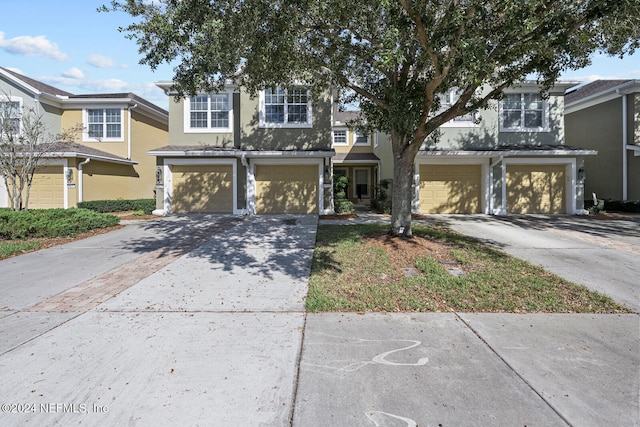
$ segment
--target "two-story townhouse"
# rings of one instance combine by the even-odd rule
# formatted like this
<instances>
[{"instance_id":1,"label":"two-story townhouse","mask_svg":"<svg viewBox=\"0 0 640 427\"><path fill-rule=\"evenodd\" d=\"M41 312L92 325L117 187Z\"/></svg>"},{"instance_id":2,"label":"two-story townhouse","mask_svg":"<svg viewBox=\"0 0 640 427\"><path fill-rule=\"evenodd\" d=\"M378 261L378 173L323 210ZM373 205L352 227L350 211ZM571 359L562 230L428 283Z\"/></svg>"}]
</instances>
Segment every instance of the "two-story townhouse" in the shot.
<instances>
[{"instance_id":1,"label":"two-story townhouse","mask_svg":"<svg viewBox=\"0 0 640 427\"><path fill-rule=\"evenodd\" d=\"M378 143L378 132L364 132L351 125L360 116L358 111L346 111L335 109L333 116L333 127L332 144L336 153L332 160L334 175L347 177L350 181L347 190L347 198L355 202L370 199L373 195L374 187L380 180L380 159L373 153Z\"/></svg>"},{"instance_id":2,"label":"two-story townhouse","mask_svg":"<svg viewBox=\"0 0 640 427\"><path fill-rule=\"evenodd\" d=\"M415 160L413 211L417 213L454 213L458 214L481 213L492 214L563 213L570 214L583 213L583 156L595 155L595 151L565 145L564 126L564 91L578 83L572 82L558 82L550 90L547 99L539 94L540 88L535 82L525 82L506 91L503 99L484 110L457 118L441 126L438 137L426 141ZM393 164L389 136L381 133L375 153L381 158L382 165ZM446 108L457 99L456 91L451 91L441 98L441 108ZM393 169L382 166L382 178L392 179Z\"/></svg>"},{"instance_id":3,"label":"two-story townhouse","mask_svg":"<svg viewBox=\"0 0 640 427\"><path fill-rule=\"evenodd\" d=\"M599 155L587 158L584 163L585 175L585 193L589 198L594 192L599 199L628 200L640 200L640 80L626 79L628 80L597 80L568 93L565 98L565 115L566 139L568 144L576 144L597 151Z\"/></svg>"},{"instance_id":4,"label":"two-story townhouse","mask_svg":"<svg viewBox=\"0 0 640 427\"><path fill-rule=\"evenodd\" d=\"M29 208L75 207L78 202L92 200L153 198L156 184L155 161L145 155L148 150L168 141L168 112L132 93L74 95L7 69L0 67L0 94L4 103L8 97L20 108L35 108L41 116L47 133L54 135L70 129L79 129L72 141L58 141L54 151L49 152L41 159L31 186ZM0 207L8 206L7 188L0 182Z\"/></svg>"},{"instance_id":5,"label":"two-story townhouse","mask_svg":"<svg viewBox=\"0 0 640 427\"><path fill-rule=\"evenodd\" d=\"M322 94L313 99L310 90L303 86L261 90L256 98L229 83L223 92L201 93L175 100L172 82L160 82L156 84L172 97L169 109L169 145L153 149L147 153L156 157L158 182L156 214L195 212L229 213L242 214L309 213L321 214L332 211L332 192L330 183L331 161L334 152L331 148L331 101L328 94Z\"/></svg>"}]
</instances>

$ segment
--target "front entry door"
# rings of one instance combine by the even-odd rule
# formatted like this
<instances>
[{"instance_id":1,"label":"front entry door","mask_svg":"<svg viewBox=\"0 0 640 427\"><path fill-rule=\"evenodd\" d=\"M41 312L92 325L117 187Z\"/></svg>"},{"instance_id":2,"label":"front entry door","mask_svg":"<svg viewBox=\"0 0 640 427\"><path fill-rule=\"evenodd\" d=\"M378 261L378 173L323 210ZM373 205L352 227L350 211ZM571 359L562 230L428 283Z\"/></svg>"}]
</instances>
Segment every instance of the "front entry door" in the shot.
<instances>
[{"instance_id":1,"label":"front entry door","mask_svg":"<svg viewBox=\"0 0 640 427\"><path fill-rule=\"evenodd\" d=\"M358 199L366 198L370 198L370 170L367 168L357 168L354 170L355 178L355 189L356 195Z\"/></svg>"}]
</instances>

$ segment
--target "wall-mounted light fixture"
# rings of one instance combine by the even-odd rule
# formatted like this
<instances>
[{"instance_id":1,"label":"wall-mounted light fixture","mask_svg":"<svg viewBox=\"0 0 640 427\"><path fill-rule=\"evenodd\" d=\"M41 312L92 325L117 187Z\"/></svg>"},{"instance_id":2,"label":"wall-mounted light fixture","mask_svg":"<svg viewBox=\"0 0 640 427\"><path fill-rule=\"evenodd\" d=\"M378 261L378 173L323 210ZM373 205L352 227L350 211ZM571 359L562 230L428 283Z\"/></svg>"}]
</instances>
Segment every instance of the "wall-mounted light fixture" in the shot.
<instances>
[{"instance_id":1,"label":"wall-mounted light fixture","mask_svg":"<svg viewBox=\"0 0 640 427\"><path fill-rule=\"evenodd\" d=\"M578 170L577 177L579 181L583 181L585 178L585 170L583 166L581 166Z\"/></svg>"},{"instance_id":2,"label":"wall-mounted light fixture","mask_svg":"<svg viewBox=\"0 0 640 427\"><path fill-rule=\"evenodd\" d=\"M156 185L163 185L163 168L160 166L159 165L156 169Z\"/></svg>"},{"instance_id":3,"label":"wall-mounted light fixture","mask_svg":"<svg viewBox=\"0 0 640 427\"><path fill-rule=\"evenodd\" d=\"M73 169L69 168L67 168L65 175L68 184L73 182Z\"/></svg>"}]
</instances>

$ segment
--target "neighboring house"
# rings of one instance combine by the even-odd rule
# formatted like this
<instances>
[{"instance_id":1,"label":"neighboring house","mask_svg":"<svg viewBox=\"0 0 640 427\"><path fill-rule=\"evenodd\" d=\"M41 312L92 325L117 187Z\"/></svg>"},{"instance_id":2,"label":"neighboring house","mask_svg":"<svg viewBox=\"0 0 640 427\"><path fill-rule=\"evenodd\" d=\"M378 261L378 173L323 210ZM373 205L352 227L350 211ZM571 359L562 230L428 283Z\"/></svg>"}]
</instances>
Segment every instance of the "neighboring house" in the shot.
<instances>
[{"instance_id":1,"label":"neighboring house","mask_svg":"<svg viewBox=\"0 0 640 427\"><path fill-rule=\"evenodd\" d=\"M628 200L640 200L640 80L599 80L580 87L566 95L565 100L566 105L565 112L566 139L568 144L575 144L598 151L598 155L585 159L584 168L586 177L585 182L585 193L589 198L594 192L599 199Z\"/></svg>"},{"instance_id":2,"label":"neighboring house","mask_svg":"<svg viewBox=\"0 0 640 427\"><path fill-rule=\"evenodd\" d=\"M378 143L378 132L368 133L361 132L349 124L358 117L359 113L354 111L342 111L338 110L333 113L333 122L332 145L337 154L333 158L333 175L345 176L350 180L346 192L349 199L353 201L360 201L370 199L374 196L374 187L380 180L380 159L373 153Z\"/></svg>"},{"instance_id":3,"label":"neighboring house","mask_svg":"<svg viewBox=\"0 0 640 427\"><path fill-rule=\"evenodd\" d=\"M507 90L503 100L484 110L455 119L441 126L439 138L425 143L415 160L414 213L444 213L527 214L532 213L555 214L570 214L583 213L582 165L583 157L597 154L594 150L573 147L565 144L564 117L564 91L578 83L557 83L550 91L548 100L539 95L540 86L531 82L525 82L519 86ZM389 136L380 134L378 147L373 151L381 159L382 169L381 178L392 178L392 158ZM454 90L442 97L441 108L446 108L458 98Z\"/></svg>"},{"instance_id":4,"label":"neighboring house","mask_svg":"<svg viewBox=\"0 0 640 427\"><path fill-rule=\"evenodd\" d=\"M61 141L55 152L49 153L42 159L34 177L30 193L29 208L62 208L75 207L78 202L94 200L153 198L156 184L155 162L145 154L150 148L167 143L168 137L168 112L131 93L74 95L7 69L0 67L0 103L8 96L21 107L36 108L40 113L47 132L53 135L78 127L82 129L72 141ZM8 197L4 183L0 183L0 207L8 207Z\"/></svg>"},{"instance_id":5,"label":"neighboring house","mask_svg":"<svg viewBox=\"0 0 640 427\"><path fill-rule=\"evenodd\" d=\"M171 98L169 110L169 145L156 147L147 154L156 157L158 182L156 214L199 212L250 214L301 213L324 214L332 211L331 158L335 153L331 147L331 99L327 93L312 102L310 91L302 86L261 90L256 98L230 85L220 93L202 93L175 101L172 82L160 82L156 84Z\"/></svg>"}]
</instances>

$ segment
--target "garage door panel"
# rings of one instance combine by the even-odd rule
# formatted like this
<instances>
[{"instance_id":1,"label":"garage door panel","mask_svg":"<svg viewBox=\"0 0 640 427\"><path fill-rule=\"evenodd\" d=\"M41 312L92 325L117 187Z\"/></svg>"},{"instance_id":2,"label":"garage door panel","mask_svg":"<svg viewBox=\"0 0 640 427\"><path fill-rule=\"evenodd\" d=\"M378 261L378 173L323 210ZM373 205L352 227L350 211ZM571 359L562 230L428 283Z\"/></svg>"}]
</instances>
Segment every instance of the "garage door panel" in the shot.
<instances>
[{"instance_id":1,"label":"garage door panel","mask_svg":"<svg viewBox=\"0 0 640 427\"><path fill-rule=\"evenodd\" d=\"M255 173L256 185L256 214L269 214L286 213L303 214L318 213L318 165L256 165Z\"/></svg>"},{"instance_id":2,"label":"garage door panel","mask_svg":"<svg viewBox=\"0 0 640 427\"><path fill-rule=\"evenodd\" d=\"M481 213L481 165L420 165L420 211L424 213Z\"/></svg>"},{"instance_id":3,"label":"garage door panel","mask_svg":"<svg viewBox=\"0 0 640 427\"><path fill-rule=\"evenodd\" d=\"M507 213L527 214L539 213L544 214L558 214L566 212L565 197L565 165L507 165Z\"/></svg>"},{"instance_id":4,"label":"garage door panel","mask_svg":"<svg viewBox=\"0 0 640 427\"><path fill-rule=\"evenodd\" d=\"M33 177L32 183L29 195L29 208L36 209L64 208L64 187L65 183L63 171L63 166L42 166L37 168L36 172ZM22 195L24 200L25 194Z\"/></svg>"},{"instance_id":5,"label":"garage door panel","mask_svg":"<svg viewBox=\"0 0 640 427\"><path fill-rule=\"evenodd\" d=\"M172 167L173 191L172 210L177 213L194 212L233 213L233 173L231 165L177 165Z\"/></svg>"}]
</instances>

